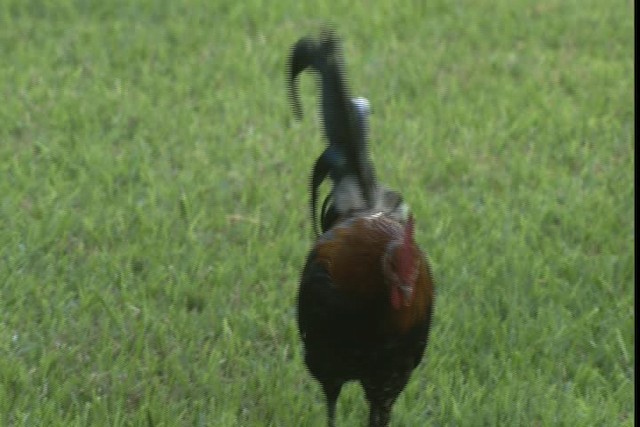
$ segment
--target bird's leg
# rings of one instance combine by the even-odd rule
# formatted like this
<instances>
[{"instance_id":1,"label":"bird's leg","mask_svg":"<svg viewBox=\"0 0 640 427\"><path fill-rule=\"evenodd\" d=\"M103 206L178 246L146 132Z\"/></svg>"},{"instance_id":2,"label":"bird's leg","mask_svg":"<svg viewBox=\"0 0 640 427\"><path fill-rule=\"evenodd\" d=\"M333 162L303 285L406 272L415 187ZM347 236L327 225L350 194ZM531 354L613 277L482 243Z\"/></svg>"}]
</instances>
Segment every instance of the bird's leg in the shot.
<instances>
[{"instance_id":1,"label":"bird's leg","mask_svg":"<svg viewBox=\"0 0 640 427\"><path fill-rule=\"evenodd\" d=\"M327 409L328 427L335 427L335 413L337 401L339 395L342 387L342 383L338 382L328 382L322 384L327 403Z\"/></svg>"},{"instance_id":2,"label":"bird's leg","mask_svg":"<svg viewBox=\"0 0 640 427\"><path fill-rule=\"evenodd\" d=\"M389 425L390 419L391 409L392 403L382 402L371 402L370 406L369 423L369 427L385 427Z\"/></svg>"},{"instance_id":3,"label":"bird's leg","mask_svg":"<svg viewBox=\"0 0 640 427\"><path fill-rule=\"evenodd\" d=\"M387 427L390 421L391 410L397 396L398 395L389 395L388 390L387 393L381 392L380 388L367 384L363 384L366 398L368 401L370 406L369 417L369 427Z\"/></svg>"}]
</instances>

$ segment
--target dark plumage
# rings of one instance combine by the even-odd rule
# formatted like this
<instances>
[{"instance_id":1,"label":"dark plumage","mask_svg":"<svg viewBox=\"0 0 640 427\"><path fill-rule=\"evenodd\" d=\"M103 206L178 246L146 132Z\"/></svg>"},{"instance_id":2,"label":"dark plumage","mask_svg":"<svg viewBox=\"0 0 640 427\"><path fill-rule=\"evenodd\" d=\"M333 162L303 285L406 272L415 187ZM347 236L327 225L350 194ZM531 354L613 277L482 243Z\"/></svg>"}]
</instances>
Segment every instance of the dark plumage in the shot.
<instances>
[{"instance_id":1,"label":"dark plumage","mask_svg":"<svg viewBox=\"0 0 640 427\"><path fill-rule=\"evenodd\" d=\"M309 254L302 275L298 300L298 321L300 334L305 347L305 362L310 372L321 384L327 400L329 427L335 423L335 405L342 386L346 381L357 380L361 382L370 405L369 426L374 427L388 424L393 403L405 386L411 373L421 360L427 341L434 295L431 274L428 263L413 239L413 220L404 225L383 215L369 215L345 220L320 237Z\"/></svg>"},{"instance_id":2,"label":"dark plumage","mask_svg":"<svg viewBox=\"0 0 640 427\"><path fill-rule=\"evenodd\" d=\"M318 42L305 37L294 46L289 67L289 80L294 110L300 116L302 111L295 86L296 76L309 66L318 73L322 94L322 109L324 130L328 145L313 167L311 183L311 208L314 227L318 185L329 176L332 182L331 194L323 203L320 220L322 235L318 237L307 258L301 277L298 298L298 327L304 346L305 362L310 372L321 384L326 397L329 427L335 424L335 407L342 385L349 380L360 381L370 406L369 427L388 426L393 403L404 388L414 368L419 364L427 343L434 300L434 286L428 261L414 240L414 221L399 193L378 183L366 142L368 135L368 106L364 100L349 97L338 40L333 33L325 32Z\"/></svg>"},{"instance_id":3,"label":"dark plumage","mask_svg":"<svg viewBox=\"0 0 640 427\"><path fill-rule=\"evenodd\" d=\"M319 185L329 176L333 183L333 192L323 204L320 220L320 228L323 233L339 218L376 207L382 211L398 211L398 215L405 215L400 210L403 203L400 194L378 184L374 167L368 151L368 139L369 135L368 122L369 108L368 101L363 98L352 98L348 86L339 40L332 31L324 31L318 41L308 37L300 39L293 47L289 60L287 76L290 98L296 118L302 118L302 108L297 88L297 76L309 67L316 72L321 90L321 108L323 129L328 145L324 152L319 156L313 168L311 182L311 202L312 228L316 231L316 210ZM375 206L382 202L387 204L384 206Z\"/></svg>"}]
</instances>

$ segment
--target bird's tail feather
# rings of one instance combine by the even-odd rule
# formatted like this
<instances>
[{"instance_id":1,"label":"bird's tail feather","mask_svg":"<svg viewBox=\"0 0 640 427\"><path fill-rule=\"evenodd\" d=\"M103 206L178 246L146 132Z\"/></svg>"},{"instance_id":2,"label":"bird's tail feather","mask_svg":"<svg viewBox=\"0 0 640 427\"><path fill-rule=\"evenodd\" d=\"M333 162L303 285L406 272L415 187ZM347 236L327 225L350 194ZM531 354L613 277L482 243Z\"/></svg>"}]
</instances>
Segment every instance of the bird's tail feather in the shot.
<instances>
[{"instance_id":1,"label":"bird's tail feather","mask_svg":"<svg viewBox=\"0 0 640 427\"><path fill-rule=\"evenodd\" d=\"M333 205L328 208L342 213L352 210L370 209L376 205L375 195L378 186L374 167L369 155L367 143L369 105L365 98L351 98L347 82L344 64L339 40L333 32L325 30L317 41L307 37L300 39L293 47L289 63L288 78L290 100L296 117L301 118L303 114L297 84L297 76L308 68L312 68L317 74L322 93L321 102L322 122L328 146L316 162L312 171L311 188L311 206L313 223L315 230L316 206L319 186L329 175L333 182ZM357 192L353 192L353 185L341 185L349 175L353 177L347 181L356 183ZM350 193L334 194L344 187L349 187Z\"/></svg>"}]
</instances>

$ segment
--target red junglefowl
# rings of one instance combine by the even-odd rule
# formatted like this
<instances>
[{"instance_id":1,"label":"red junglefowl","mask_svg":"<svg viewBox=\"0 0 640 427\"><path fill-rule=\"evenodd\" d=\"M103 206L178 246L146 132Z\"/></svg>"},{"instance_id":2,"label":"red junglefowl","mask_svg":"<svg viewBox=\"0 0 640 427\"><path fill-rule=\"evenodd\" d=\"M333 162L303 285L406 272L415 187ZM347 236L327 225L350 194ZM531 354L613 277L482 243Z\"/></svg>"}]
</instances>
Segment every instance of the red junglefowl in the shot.
<instances>
[{"instance_id":1,"label":"red junglefowl","mask_svg":"<svg viewBox=\"0 0 640 427\"><path fill-rule=\"evenodd\" d=\"M334 426L336 403L344 382L356 380L361 383L370 406L369 427L388 426L393 404L406 385L412 372L421 361L427 342L434 300L434 287L429 264L415 241L414 221L400 194L378 183L367 147L368 129L368 105L360 98L351 99L348 92L338 40L332 32L325 32L318 41L307 38L301 39L293 48L290 61L289 80L294 108L299 117L301 110L295 87L297 74L309 67L317 73L322 90L323 126L328 145L314 165L311 182L311 211L314 231L317 190L322 181L329 175L333 187L321 210L320 227L323 234L318 237L307 258L301 278L298 299L298 326L304 349L305 362L310 372L321 384L327 402L328 426Z\"/></svg>"}]
</instances>

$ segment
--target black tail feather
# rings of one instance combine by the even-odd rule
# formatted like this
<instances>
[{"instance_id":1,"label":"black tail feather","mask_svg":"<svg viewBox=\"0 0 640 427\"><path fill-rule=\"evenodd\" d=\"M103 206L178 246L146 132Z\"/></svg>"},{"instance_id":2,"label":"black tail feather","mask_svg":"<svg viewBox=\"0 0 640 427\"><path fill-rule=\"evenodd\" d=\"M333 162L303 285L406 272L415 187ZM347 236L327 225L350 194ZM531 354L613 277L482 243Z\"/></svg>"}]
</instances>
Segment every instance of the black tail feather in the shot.
<instances>
[{"instance_id":1,"label":"black tail feather","mask_svg":"<svg viewBox=\"0 0 640 427\"><path fill-rule=\"evenodd\" d=\"M312 173L311 188L311 205L313 225L315 231L316 207L319 186L329 175L334 183L334 190L345 177L351 174L355 179L364 205L353 206L356 202L345 197L341 198L345 205L332 206L334 211L347 211L351 209L365 209L374 207L377 183L374 167L370 159L367 145L368 133L368 107L364 108L360 99L352 99L349 91L339 39L332 31L324 31L318 41L307 37L299 40L292 49L288 72L289 93L293 110L297 118L302 118L302 107L297 86L297 76L309 67L318 73L318 82L322 92L321 105L324 132L329 146L316 162Z\"/></svg>"}]
</instances>

